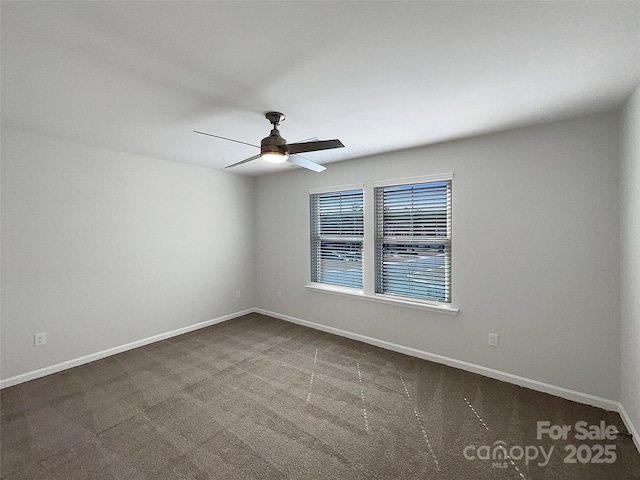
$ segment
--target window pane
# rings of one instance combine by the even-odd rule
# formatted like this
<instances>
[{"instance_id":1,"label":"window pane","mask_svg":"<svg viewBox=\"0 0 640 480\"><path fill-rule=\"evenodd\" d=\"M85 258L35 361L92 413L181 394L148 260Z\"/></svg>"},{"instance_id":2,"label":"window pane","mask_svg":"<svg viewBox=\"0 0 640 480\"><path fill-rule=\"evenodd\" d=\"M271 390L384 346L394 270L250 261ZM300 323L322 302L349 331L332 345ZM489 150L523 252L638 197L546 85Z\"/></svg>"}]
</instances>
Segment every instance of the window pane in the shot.
<instances>
[{"instance_id":1,"label":"window pane","mask_svg":"<svg viewBox=\"0 0 640 480\"><path fill-rule=\"evenodd\" d=\"M341 243L333 241L327 242L320 240L320 256L321 268L319 269L320 277L319 282L356 288L362 288L362 242L349 242Z\"/></svg>"},{"instance_id":2,"label":"window pane","mask_svg":"<svg viewBox=\"0 0 640 480\"><path fill-rule=\"evenodd\" d=\"M317 201L318 203L317 210L319 218L318 235L332 235L363 236L363 205L362 190L318 195Z\"/></svg>"},{"instance_id":3,"label":"window pane","mask_svg":"<svg viewBox=\"0 0 640 480\"><path fill-rule=\"evenodd\" d=\"M442 302L449 302L447 274L450 270L450 255L447 255L448 247L443 244L386 244L382 244L382 258L381 293L404 296Z\"/></svg>"},{"instance_id":4,"label":"window pane","mask_svg":"<svg viewBox=\"0 0 640 480\"><path fill-rule=\"evenodd\" d=\"M394 236L410 236L447 237L448 215L448 181L430 184L398 186L381 188L381 197L383 236L387 237Z\"/></svg>"}]
</instances>

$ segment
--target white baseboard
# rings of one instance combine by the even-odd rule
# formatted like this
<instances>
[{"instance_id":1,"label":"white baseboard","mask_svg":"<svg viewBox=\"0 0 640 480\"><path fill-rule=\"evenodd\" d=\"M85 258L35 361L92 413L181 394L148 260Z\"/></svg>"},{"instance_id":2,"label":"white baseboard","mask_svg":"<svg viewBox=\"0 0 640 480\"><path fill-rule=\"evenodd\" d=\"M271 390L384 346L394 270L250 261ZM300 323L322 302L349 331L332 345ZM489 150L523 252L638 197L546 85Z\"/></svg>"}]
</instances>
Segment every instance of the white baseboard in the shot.
<instances>
[{"instance_id":1,"label":"white baseboard","mask_svg":"<svg viewBox=\"0 0 640 480\"><path fill-rule=\"evenodd\" d=\"M640 435L637 428L636 428L631 419L627 413L623 405L620 404L619 412L624 423L628 431L632 435L632 439L639 453L640 453Z\"/></svg>"},{"instance_id":2,"label":"white baseboard","mask_svg":"<svg viewBox=\"0 0 640 480\"><path fill-rule=\"evenodd\" d=\"M531 389L581 403L605 409L611 411L620 411L620 402L576 391L493 369L416 349L409 347L320 324L278 313L256 308L255 312L270 316L294 323L359 341L390 350L442 364Z\"/></svg>"},{"instance_id":3,"label":"white baseboard","mask_svg":"<svg viewBox=\"0 0 640 480\"><path fill-rule=\"evenodd\" d=\"M126 344L101 351L74 359L8 378L0 380L0 389L12 386L85 364L113 355L186 333L227 321L240 316L255 312L255 309L248 309L243 311L233 313L210 320L153 336L149 337Z\"/></svg>"}]
</instances>

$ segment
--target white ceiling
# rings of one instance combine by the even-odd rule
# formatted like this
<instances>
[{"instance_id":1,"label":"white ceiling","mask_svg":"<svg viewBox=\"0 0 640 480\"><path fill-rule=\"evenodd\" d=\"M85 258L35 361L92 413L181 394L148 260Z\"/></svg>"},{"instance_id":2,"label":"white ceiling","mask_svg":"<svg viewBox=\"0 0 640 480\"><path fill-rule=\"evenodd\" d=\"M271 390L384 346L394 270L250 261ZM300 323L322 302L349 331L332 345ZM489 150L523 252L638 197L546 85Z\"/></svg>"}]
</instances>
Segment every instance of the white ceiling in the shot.
<instances>
[{"instance_id":1,"label":"white ceiling","mask_svg":"<svg viewBox=\"0 0 640 480\"><path fill-rule=\"evenodd\" d=\"M617 108L640 82L640 2L111 2L1 2L1 36L2 126L101 147L218 169L259 152L255 148L191 133L196 129L257 144L271 129L263 114L270 109L284 112L288 117L279 130L290 143L316 137L323 139L340 138L346 148L306 154L307 159L325 163ZM256 175L294 167L269 165L259 160L232 169L237 173Z\"/></svg>"}]
</instances>

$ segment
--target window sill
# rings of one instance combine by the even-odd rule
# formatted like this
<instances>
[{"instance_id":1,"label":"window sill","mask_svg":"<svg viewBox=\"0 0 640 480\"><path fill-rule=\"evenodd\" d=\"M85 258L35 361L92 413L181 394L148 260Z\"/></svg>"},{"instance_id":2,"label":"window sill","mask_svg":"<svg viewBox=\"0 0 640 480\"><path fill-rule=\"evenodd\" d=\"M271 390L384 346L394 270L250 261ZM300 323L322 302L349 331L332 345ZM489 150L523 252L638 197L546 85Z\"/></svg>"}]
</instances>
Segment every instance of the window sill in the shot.
<instances>
[{"instance_id":1,"label":"window sill","mask_svg":"<svg viewBox=\"0 0 640 480\"><path fill-rule=\"evenodd\" d=\"M357 298L361 298L365 300L392 305L423 310L453 316L458 314L459 309L448 305L408 300L403 298L386 295L369 295L360 290L343 287L314 283L304 286L309 290L325 293Z\"/></svg>"}]
</instances>

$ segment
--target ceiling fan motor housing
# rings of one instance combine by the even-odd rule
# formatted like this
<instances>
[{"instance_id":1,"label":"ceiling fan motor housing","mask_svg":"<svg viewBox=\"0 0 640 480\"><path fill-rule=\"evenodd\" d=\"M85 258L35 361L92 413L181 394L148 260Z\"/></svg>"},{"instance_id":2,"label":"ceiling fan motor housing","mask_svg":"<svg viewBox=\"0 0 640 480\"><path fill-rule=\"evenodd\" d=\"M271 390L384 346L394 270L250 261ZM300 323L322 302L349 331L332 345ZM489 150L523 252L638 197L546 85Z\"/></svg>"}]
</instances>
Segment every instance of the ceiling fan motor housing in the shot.
<instances>
[{"instance_id":1,"label":"ceiling fan motor housing","mask_svg":"<svg viewBox=\"0 0 640 480\"><path fill-rule=\"evenodd\" d=\"M288 149L287 144L285 139L280 136L278 129L274 127L269 136L262 139L261 144L261 153L278 153L284 155L288 155Z\"/></svg>"}]
</instances>

